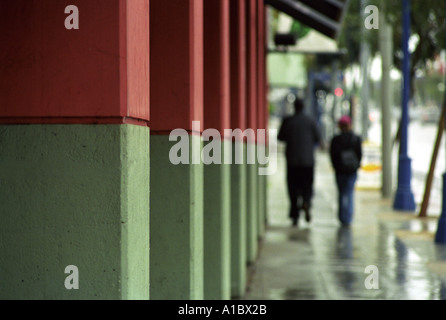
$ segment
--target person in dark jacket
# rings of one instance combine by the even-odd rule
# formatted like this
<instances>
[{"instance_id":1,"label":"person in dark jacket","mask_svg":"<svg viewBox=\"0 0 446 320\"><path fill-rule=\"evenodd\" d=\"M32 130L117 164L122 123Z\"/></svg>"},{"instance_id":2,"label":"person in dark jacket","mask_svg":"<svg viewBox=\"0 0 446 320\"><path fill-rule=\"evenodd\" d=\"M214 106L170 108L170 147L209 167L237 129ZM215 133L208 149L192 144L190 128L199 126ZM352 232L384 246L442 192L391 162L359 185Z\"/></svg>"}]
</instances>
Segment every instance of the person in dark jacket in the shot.
<instances>
[{"instance_id":1,"label":"person in dark jacket","mask_svg":"<svg viewBox=\"0 0 446 320\"><path fill-rule=\"evenodd\" d=\"M352 223L354 212L354 188L357 178L357 172L360 167L360 163L362 158L362 139L352 131L351 122L351 118L348 116L343 116L338 120L338 125L341 132L332 139L330 146L330 156L333 167L335 171L336 181L338 192L338 217L342 226L348 226ZM347 164L346 155L346 151L353 155L354 161L349 161L357 164Z\"/></svg>"},{"instance_id":2,"label":"person in dark jacket","mask_svg":"<svg viewBox=\"0 0 446 320\"><path fill-rule=\"evenodd\" d=\"M320 143L320 133L315 121L303 112L303 101L297 98L294 104L295 108L295 114L284 119L278 134L278 139L286 143L287 175L287 183L290 202L290 209L289 216L292 220L293 226L297 226L301 208L305 213L305 221L311 222L311 202L313 194L314 168L315 161L314 156L315 147Z\"/></svg>"}]
</instances>

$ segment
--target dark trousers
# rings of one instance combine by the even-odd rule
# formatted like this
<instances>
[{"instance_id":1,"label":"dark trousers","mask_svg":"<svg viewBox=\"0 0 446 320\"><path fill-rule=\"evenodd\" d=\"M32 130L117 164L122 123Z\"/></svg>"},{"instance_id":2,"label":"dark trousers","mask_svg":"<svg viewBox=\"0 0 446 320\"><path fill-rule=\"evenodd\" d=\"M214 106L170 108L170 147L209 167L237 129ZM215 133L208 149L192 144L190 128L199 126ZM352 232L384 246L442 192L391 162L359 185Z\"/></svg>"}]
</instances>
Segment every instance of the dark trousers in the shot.
<instances>
[{"instance_id":1,"label":"dark trousers","mask_svg":"<svg viewBox=\"0 0 446 320\"><path fill-rule=\"evenodd\" d=\"M288 190L290 202L290 218L299 218L299 210L305 206L309 208L311 207L311 201L313 194L314 168L313 166L309 167L299 166L287 166L287 180Z\"/></svg>"}]
</instances>

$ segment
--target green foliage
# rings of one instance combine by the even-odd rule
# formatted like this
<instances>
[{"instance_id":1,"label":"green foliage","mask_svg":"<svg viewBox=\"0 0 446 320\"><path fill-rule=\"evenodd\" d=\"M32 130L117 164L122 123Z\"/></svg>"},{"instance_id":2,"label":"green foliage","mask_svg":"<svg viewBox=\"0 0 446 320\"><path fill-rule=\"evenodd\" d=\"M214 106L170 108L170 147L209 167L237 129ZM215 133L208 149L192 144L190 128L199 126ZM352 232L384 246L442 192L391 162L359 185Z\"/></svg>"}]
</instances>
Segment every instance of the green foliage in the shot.
<instances>
[{"instance_id":1,"label":"green foliage","mask_svg":"<svg viewBox=\"0 0 446 320\"><path fill-rule=\"evenodd\" d=\"M358 63L359 61L360 44L362 35L360 31L361 30L362 20L359 14L360 12L360 0L351 0L344 18L342 29L338 42L340 47L348 49L348 57L347 61L349 64Z\"/></svg>"},{"instance_id":2,"label":"green foliage","mask_svg":"<svg viewBox=\"0 0 446 320\"><path fill-rule=\"evenodd\" d=\"M442 0L411 0L411 35L418 35L419 41L412 55L412 74L418 68L423 68L426 62L431 59L443 49L445 49L446 41L445 42L446 34L446 1ZM401 66L402 52L401 48L402 26L402 19L401 0L389 0L385 1L381 0L385 9L385 13L389 23L393 26L394 32L394 45L395 49L394 62L397 67Z\"/></svg>"},{"instance_id":3,"label":"green foliage","mask_svg":"<svg viewBox=\"0 0 446 320\"><path fill-rule=\"evenodd\" d=\"M310 31L312 29L302 24L296 20L294 20L291 27L290 33L295 34L297 37L297 39L301 39L304 38Z\"/></svg>"},{"instance_id":4,"label":"green foliage","mask_svg":"<svg viewBox=\"0 0 446 320\"><path fill-rule=\"evenodd\" d=\"M420 68L424 68L427 61L431 60L442 50L446 48L446 0L411 0L411 36L416 35L419 40L411 56L411 77L414 78L415 71ZM363 13L360 0L350 0L349 8L346 14L339 42L340 46L347 48L349 53L348 60L350 64L359 62L360 43L362 39L366 39L371 45L372 54L377 53L379 46L378 42L379 36L379 30L366 30L364 26L364 17L360 15ZM394 63L395 67L401 69L402 59L402 40L401 42L403 28L402 15L402 0L369 0L366 5L375 5L384 14L386 21L393 27ZM380 25L384 22L380 20Z\"/></svg>"},{"instance_id":5,"label":"green foliage","mask_svg":"<svg viewBox=\"0 0 446 320\"><path fill-rule=\"evenodd\" d=\"M298 40L304 38L311 30L312 29L308 27L296 20L293 20L293 22L291 26L290 33L296 35ZM274 35L277 31L277 27L280 13L281 12L275 9L272 9L271 21L270 22L271 26L271 30Z\"/></svg>"},{"instance_id":6,"label":"green foliage","mask_svg":"<svg viewBox=\"0 0 446 320\"><path fill-rule=\"evenodd\" d=\"M426 61L435 57L441 50L446 48L446 1L442 0L411 0L411 35L418 35L419 41L412 55L412 59L414 67L423 67ZM352 50L350 57L352 62L357 62L359 59L359 48L361 40L365 39L371 43L372 50L375 54L378 49L378 44L379 30L369 30L365 31L364 22L361 12L360 0L351 0L345 19L339 43L343 46ZM368 4L377 6L381 12L383 12L388 22L393 28L394 36L395 66L399 68L402 55L401 53L402 21L402 0L369 0Z\"/></svg>"}]
</instances>

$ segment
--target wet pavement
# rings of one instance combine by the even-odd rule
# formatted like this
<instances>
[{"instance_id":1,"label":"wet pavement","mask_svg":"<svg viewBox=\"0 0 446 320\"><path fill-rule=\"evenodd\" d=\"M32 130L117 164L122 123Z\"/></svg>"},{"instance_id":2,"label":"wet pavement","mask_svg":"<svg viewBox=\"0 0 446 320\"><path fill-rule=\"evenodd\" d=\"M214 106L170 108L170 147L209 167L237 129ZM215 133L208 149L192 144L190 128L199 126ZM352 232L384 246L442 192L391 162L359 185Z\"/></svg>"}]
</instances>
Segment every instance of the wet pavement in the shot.
<instances>
[{"instance_id":1,"label":"wet pavement","mask_svg":"<svg viewBox=\"0 0 446 320\"><path fill-rule=\"evenodd\" d=\"M415 213L394 212L390 200L383 199L378 191L355 191L355 215L353 225L349 228L341 227L337 219L336 191L333 172L326 153L318 152L311 223L306 223L301 215L298 228L293 228L288 217L288 202L285 181L284 159L279 149L278 162L278 173L269 177L268 186L269 197L268 210L268 227L261 243L258 261L251 268L248 292L244 299L249 300L348 300L352 299L409 300L446 300L446 246L435 244L433 238L436 230L438 217L418 218Z\"/></svg>"}]
</instances>

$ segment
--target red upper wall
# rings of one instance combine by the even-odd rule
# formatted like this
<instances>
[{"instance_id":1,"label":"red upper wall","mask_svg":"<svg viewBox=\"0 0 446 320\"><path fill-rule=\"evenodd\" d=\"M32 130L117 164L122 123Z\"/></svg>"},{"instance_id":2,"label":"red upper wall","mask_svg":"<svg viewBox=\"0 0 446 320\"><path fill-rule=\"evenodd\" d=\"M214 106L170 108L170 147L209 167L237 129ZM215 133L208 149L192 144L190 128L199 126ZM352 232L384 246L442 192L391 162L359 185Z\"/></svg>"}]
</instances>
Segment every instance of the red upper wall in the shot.
<instances>
[{"instance_id":1,"label":"red upper wall","mask_svg":"<svg viewBox=\"0 0 446 320\"><path fill-rule=\"evenodd\" d=\"M258 125L257 121L258 103L258 82L257 84L258 73L257 54L258 50L257 37L257 0L247 0L247 19L246 23L247 27L247 34L246 38L247 42L246 46L247 58L247 88L246 86L247 94L247 102L246 127L257 131Z\"/></svg>"},{"instance_id":2,"label":"red upper wall","mask_svg":"<svg viewBox=\"0 0 446 320\"><path fill-rule=\"evenodd\" d=\"M245 130L247 124L246 119L246 109L247 103L246 82L247 78L246 71L246 16L246 1L232 0L230 2L231 17L230 28L231 39L230 50L231 54L230 89L231 109L230 113L231 119L231 128Z\"/></svg>"},{"instance_id":3,"label":"red upper wall","mask_svg":"<svg viewBox=\"0 0 446 320\"><path fill-rule=\"evenodd\" d=\"M104 118L129 117L149 121L149 0L15 0L13 1L0 1L0 42L2 46L0 53L0 122L26 122L33 118L41 118L43 123L50 117L54 123L67 117L88 118ZM76 5L79 10L79 30L66 30L64 23L67 16L64 11L67 5Z\"/></svg>"},{"instance_id":4,"label":"red upper wall","mask_svg":"<svg viewBox=\"0 0 446 320\"><path fill-rule=\"evenodd\" d=\"M230 5L229 0L208 0L204 2L204 129L218 129L223 135L224 129L231 129L230 104Z\"/></svg>"},{"instance_id":5,"label":"red upper wall","mask_svg":"<svg viewBox=\"0 0 446 320\"><path fill-rule=\"evenodd\" d=\"M203 0L183 0L179 1L165 0L151 0L151 72L151 117L150 126L152 134L164 134L178 128L192 131L192 121L200 121L203 127L203 14Z\"/></svg>"}]
</instances>

